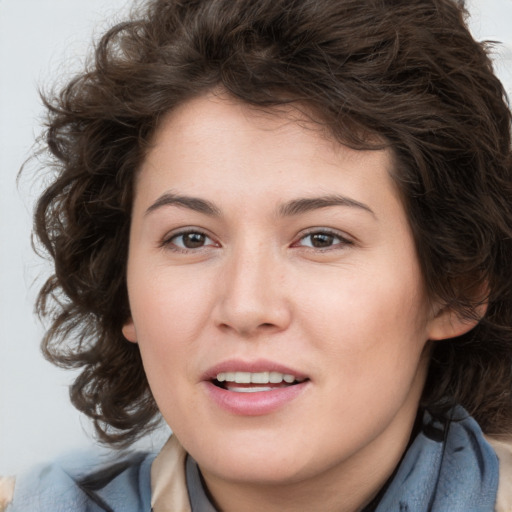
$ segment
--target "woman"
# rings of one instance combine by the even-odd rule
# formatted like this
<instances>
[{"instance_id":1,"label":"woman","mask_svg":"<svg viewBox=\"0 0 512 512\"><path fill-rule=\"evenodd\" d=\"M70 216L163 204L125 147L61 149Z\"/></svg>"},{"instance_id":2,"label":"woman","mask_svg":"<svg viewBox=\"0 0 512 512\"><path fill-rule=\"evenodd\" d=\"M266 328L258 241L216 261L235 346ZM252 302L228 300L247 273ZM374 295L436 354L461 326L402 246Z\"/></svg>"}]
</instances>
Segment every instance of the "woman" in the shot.
<instances>
[{"instance_id":1,"label":"woman","mask_svg":"<svg viewBox=\"0 0 512 512\"><path fill-rule=\"evenodd\" d=\"M35 233L55 261L55 272L40 292L38 309L53 322L42 345L46 355L58 365L83 369L71 389L73 405L93 419L100 438L113 446L126 446L155 426L161 415L174 432L160 454L139 454L108 467L70 473L56 464L17 481L10 510L177 510L476 511L507 510L507 443L489 444L482 432L498 438L511 434L512 275L512 167L509 111L501 84L494 75L485 47L475 42L464 24L464 8L449 0L393 2L372 1L208 0L189 2L155 0L131 20L110 29L98 45L93 64L54 98L46 98L50 118L46 142L54 158L55 178L40 199L35 215Z\"/></svg>"}]
</instances>

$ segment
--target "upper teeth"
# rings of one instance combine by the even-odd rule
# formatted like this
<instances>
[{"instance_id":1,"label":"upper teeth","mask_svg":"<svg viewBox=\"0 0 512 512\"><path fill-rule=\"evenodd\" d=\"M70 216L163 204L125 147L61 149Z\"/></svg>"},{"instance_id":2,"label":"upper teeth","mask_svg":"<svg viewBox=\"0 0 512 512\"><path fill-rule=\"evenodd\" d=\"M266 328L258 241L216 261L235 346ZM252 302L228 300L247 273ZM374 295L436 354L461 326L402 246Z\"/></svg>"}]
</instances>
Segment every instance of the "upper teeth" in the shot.
<instances>
[{"instance_id":1,"label":"upper teeth","mask_svg":"<svg viewBox=\"0 0 512 512\"><path fill-rule=\"evenodd\" d=\"M280 383L283 381L287 383L292 383L297 380L295 376L290 374L285 374L273 371L268 371L264 372L258 372L254 373L250 372L224 372L218 373L216 377L217 381L222 382L227 381L227 382L264 384L271 383Z\"/></svg>"}]
</instances>

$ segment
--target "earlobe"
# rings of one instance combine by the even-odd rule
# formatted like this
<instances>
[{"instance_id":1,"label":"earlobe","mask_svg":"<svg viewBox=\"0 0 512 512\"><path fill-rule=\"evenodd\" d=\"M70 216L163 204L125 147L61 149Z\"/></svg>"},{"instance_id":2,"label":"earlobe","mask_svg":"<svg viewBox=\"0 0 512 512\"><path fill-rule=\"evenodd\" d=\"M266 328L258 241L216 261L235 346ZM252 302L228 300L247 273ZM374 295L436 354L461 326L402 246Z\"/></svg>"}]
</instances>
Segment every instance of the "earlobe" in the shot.
<instances>
[{"instance_id":1,"label":"earlobe","mask_svg":"<svg viewBox=\"0 0 512 512\"><path fill-rule=\"evenodd\" d=\"M447 306L440 308L433 316L429 324L429 340L440 340L452 338L460 336L468 332L476 326L481 318L485 315L487 308L487 304L483 303L475 308L476 315L472 318L462 317L455 311Z\"/></svg>"},{"instance_id":2,"label":"earlobe","mask_svg":"<svg viewBox=\"0 0 512 512\"><path fill-rule=\"evenodd\" d=\"M137 338L135 326L131 317L125 322L125 323L122 328L122 333L127 340L134 343L137 343Z\"/></svg>"}]
</instances>

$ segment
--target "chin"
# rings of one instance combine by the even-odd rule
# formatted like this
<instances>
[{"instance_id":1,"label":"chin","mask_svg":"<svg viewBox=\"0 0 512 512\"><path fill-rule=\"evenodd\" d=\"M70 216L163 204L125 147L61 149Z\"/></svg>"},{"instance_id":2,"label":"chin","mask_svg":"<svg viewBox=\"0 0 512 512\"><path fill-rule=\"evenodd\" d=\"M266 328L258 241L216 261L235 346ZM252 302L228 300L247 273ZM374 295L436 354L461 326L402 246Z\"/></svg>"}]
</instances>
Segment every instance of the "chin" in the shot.
<instances>
[{"instance_id":1,"label":"chin","mask_svg":"<svg viewBox=\"0 0 512 512\"><path fill-rule=\"evenodd\" d=\"M257 460L241 460L238 458L235 460L223 460L222 463L205 467L200 464L201 469L210 473L223 480L234 482L241 484L271 485L284 485L297 483L312 476L308 474L307 468L302 465L298 467L284 459L279 459L274 456L267 456L266 458L261 457Z\"/></svg>"},{"instance_id":2,"label":"chin","mask_svg":"<svg viewBox=\"0 0 512 512\"><path fill-rule=\"evenodd\" d=\"M204 443L199 443L189 451L198 463L202 470L210 473L218 478L234 482L272 485L279 484L283 485L296 483L313 476L322 469L317 467L319 461L315 461L314 453L308 453L308 447L301 443L294 443L294 438L280 436L263 439L254 439L255 435L243 436L231 435L225 440L209 447Z\"/></svg>"}]
</instances>

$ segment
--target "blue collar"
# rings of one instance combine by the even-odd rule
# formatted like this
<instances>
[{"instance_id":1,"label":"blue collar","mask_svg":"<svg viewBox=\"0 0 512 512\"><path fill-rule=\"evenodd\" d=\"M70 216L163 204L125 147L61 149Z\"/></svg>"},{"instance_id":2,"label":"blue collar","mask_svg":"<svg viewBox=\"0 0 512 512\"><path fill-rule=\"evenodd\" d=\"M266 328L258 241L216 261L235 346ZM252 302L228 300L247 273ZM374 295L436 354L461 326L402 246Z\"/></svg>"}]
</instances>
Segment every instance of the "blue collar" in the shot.
<instances>
[{"instance_id":1,"label":"blue collar","mask_svg":"<svg viewBox=\"0 0 512 512\"><path fill-rule=\"evenodd\" d=\"M479 426L462 407L455 407L451 412L450 419L444 422L434 419L428 412L424 413L422 428L407 451L395 475L374 512L490 512L494 511L499 475L499 468L497 456L485 439Z\"/></svg>"}]
</instances>

